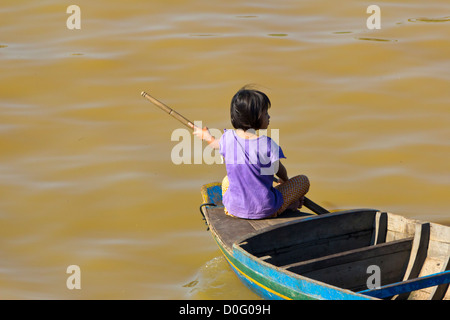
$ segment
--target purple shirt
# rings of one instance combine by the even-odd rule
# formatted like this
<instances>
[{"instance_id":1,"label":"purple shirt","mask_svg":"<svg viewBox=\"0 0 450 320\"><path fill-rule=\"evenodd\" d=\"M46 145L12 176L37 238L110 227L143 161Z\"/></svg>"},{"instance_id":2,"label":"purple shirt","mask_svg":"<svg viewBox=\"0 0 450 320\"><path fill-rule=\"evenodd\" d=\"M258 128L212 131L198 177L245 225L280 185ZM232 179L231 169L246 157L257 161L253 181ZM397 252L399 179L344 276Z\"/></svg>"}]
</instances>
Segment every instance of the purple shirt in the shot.
<instances>
[{"instance_id":1,"label":"purple shirt","mask_svg":"<svg viewBox=\"0 0 450 320\"><path fill-rule=\"evenodd\" d=\"M220 153L225 159L227 174L229 182L229 186L223 198L223 203L229 213L237 217L249 219L259 219L268 217L272 215L282 206L283 202L281 193L273 187L273 176L278 170L278 160L285 157L280 147L269 137L265 136L261 136L256 139L245 139L238 136L234 130L225 130L220 140Z\"/></svg>"}]
</instances>

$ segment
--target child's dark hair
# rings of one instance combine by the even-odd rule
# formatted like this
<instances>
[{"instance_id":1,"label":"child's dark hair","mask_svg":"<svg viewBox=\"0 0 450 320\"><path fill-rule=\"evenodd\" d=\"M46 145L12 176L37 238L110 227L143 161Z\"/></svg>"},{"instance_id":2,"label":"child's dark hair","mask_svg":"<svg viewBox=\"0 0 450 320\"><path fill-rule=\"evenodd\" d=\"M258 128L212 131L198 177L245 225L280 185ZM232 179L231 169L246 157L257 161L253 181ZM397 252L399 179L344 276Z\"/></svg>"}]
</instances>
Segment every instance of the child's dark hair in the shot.
<instances>
[{"instance_id":1,"label":"child's dark hair","mask_svg":"<svg viewBox=\"0 0 450 320\"><path fill-rule=\"evenodd\" d=\"M257 130L262 127L262 117L264 114L270 107L271 103L267 95L260 91L251 89L244 87L237 92L232 98L230 110L232 126L236 129L241 129L245 131L252 129Z\"/></svg>"}]
</instances>

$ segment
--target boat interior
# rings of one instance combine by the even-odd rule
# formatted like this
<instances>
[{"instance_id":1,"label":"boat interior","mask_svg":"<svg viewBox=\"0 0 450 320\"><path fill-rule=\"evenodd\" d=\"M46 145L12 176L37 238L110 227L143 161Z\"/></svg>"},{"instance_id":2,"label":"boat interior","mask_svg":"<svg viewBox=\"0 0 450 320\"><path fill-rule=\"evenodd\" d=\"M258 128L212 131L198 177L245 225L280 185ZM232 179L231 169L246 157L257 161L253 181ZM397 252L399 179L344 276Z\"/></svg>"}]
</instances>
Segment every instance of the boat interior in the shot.
<instances>
[{"instance_id":1,"label":"boat interior","mask_svg":"<svg viewBox=\"0 0 450 320\"><path fill-rule=\"evenodd\" d=\"M365 290L370 284L382 286L418 278L449 270L450 227L409 219L401 216L370 209L344 211L301 219L263 228L237 243L236 246L267 263L271 264L280 269L342 288L358 292ZM448 283L387 297L391 299L412 299L417 300L440 299L450 299L450 292ZM378 271L377 278L370 276Z\"/></svg>"}]
</instances>

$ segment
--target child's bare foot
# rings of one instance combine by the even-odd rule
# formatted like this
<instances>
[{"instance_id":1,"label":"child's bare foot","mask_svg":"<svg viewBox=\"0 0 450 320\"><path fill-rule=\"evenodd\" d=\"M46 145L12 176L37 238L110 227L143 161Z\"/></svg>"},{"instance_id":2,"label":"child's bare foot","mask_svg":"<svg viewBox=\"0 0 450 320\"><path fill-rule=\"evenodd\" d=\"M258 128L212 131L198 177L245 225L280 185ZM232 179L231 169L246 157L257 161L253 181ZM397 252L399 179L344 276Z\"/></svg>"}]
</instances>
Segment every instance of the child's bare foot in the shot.
<instances>
[{"instance_id":1,"label":"child's bare foot","mask_svg":"<svg viewBox=\"0 0 450 320\"><path fill-rule=\"evenodd\" d=\"M299 204L297 208L297 209L301 209L303 205L304 201L304 197L303 197L299 199Z\"/></svg>"},{"instance_id":2,"label":"child's bare foot","mask_svg":"<svg viewBox=\"0 0 450 320\"><path fill-rule=\"evenodd\" d=\"M299 200L294 201L291 205L289 205L287 209L292 210L296 210L300 207L299 206L301 207L301 204Z\"/></svg>"},{"instance_id":3,"label":"child's bare foot","mask_svg":"<svg viewBox=\"0 0 450 320\"><path fill-rule=\"evenodd\" d=\"M303 205L304 197L303 197L298 200L295 201L286 209L293 210L301 209Z\"/></svg>"}]
</instances>

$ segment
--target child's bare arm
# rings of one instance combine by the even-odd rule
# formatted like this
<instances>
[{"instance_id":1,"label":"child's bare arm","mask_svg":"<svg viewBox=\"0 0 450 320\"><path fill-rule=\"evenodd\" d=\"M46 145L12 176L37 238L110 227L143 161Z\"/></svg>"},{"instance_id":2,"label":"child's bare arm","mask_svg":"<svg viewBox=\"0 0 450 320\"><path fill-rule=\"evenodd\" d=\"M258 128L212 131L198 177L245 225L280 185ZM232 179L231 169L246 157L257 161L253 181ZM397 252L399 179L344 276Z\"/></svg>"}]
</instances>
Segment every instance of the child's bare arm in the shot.
<instances>
[{"instance_id":1,"label":"child's bare arm","mask_svg":"<svg viewBox=\"0 0 450 320\"><path fill-rule=\"evenodd\" d=\"M205 140L211 147L215 149L219 149L219 141L214 138L209 131L210 130L206 127L205 127L202 129L198 127L194 126L193 128L194 130L193 134L202 140Z\"/></svg>"},{"instance_id":2,"label":"child's bare arm","mask_svg":"<svg viewBox=\"0 0 450 320\"><path fill-rule=\"evenodd\" d=\"M280 183L287 182L285 181L289 180L286 168L284 166L279 160L278 162L278 172L276 174L281 181L280 182Z\"/></svg>"}]
</instances>

